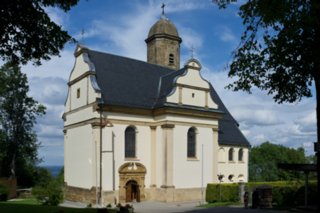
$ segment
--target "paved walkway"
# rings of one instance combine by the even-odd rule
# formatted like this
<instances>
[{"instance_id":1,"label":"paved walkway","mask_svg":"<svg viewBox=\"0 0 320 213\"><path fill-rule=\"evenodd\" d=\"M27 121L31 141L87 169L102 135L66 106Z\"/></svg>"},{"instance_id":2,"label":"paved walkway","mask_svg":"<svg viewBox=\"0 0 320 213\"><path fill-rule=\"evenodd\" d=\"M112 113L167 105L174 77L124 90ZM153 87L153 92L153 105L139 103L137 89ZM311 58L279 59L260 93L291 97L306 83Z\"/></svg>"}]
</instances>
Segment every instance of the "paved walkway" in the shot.
<instances>
[{"instance_id":1,"label":"paved walkway","mask_svg":"<svg viewBox=\"0 0 320 213\"><path fill-rule=\"evenodd\" d=\"M134 207L134 212L137 213L177 213L181 212L194 213L247 213L286 213L286 211L265 210L261 209L246 209L242 207L238 206L228 207L222 207L204 208L196 207L200 204L199 202L179 203L167 203L152 201L145 201L138 203L131 203ZM86 204L75 202L66 201L61 205L66 207L81 208L85 208Z\"/></svg>"},{"instance_id":2,"label":"paved walkway","mask_svg":"<svg viewBox=\"0 0 320 213\"><path fill-rule=\"evenodd\" d=\"M204 208L196 207L200 204L198 203L166 203L151 201L144 201L146 202L136 203L132 203L134 207L134 212L139 213L176 213L181 212L198 213L210 213L208 212L217 213L285 213L285 211L264 210L262 209L246 209L242 207L238 206L230 207L222 207Z\"/></svg>"}]
</instances>

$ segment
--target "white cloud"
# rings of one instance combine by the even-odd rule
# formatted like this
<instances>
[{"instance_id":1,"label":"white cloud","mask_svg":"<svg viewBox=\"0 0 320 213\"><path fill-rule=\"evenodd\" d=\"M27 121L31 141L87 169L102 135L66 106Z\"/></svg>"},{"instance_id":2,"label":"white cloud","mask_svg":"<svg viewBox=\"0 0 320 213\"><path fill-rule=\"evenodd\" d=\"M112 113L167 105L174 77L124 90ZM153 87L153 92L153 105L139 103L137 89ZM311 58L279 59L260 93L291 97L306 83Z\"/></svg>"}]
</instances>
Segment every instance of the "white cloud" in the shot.
<instances>
[{"instance_id":1,"label":"white cloud","mask_svg":"<svg viewBox=\"0 0 320 213\"><path fill-rule=\"evenodd\" d=\"M30 63L24 66L22 66L22 72L26 73L28 77L29 78L36 77L40 78L51 77L58 77L66 80L68 79L74 63L74 58L73 53L75 46L76 45L72 45L71 49L66 49L62 50L60 54L62 56L55 56L49 61L43 61L41 66L35 66Z\"/></svg>"},{"instance_id":2,"label":"white cloud","mask_svg":"<svg viewBox=\"0 0 320 213\"><path fill-rule=\"evenodd\" d=\"M227 77L227 71L218 71L212 70L209 73L210 68L204 65L205 69L203 74L205 78L209 80L230 112L239 123L240 124L240 128L252 145L258 145L266 141L278 144L282 144L291 147L304 147L308 154L313 154L313 147L304 145L305 144L309 144L316 140L316 127L315 100L311 98L307 99L303 99L300 103L288 104L290 103L279 104L275 103L271 96L269 96L264 92L254 89L252 94L239 91L240 92L235 92L225 89L225 86L233 81Z\"/></svg>"},{"instance_id":3,"label":"white cloud","mask_svg":"<svg viewBox=\"0 0 320 213\"><path fill-rule=\"evenodd\" d=\"M166 3L168 7L165 8L165 11L169 12L167 13L182 12L192 11L194 10L203 9L207 7L208 6L208 2L201 2L198 0L186 0L182 1L170 0L172 1L167 1L167 3ZM159 2L158 5L160 5ZM157 1L160 2L162 1Z\"/></svg>"},{"instance_id":4,"label":"white cloud","mask_svg":"<svg viewBox=\"0 0 320 213\"><path fill-rule=\"evenodd\" d=\"M44 9L52 21L56 23L57 25L62 26L66 26L69 19L68 18L68 14L66 13L62 10L58 8L54 7L48 7Z\"/></svg>"},{"instance_id":5,"label":"white cloud","mask_svg":"<svg viewBox=\"0 0 320 213\"><path fill-rule=\"evenodd\" d=\"M181 27L178 26L179 32L180 37L184 39L183 40L182 45L188 49L190 51L193 47L195 52L201 48L203 43L203 40L201 35L192 29L191 28Z\"/></svg>"},{"instance_id":6,"label":"white cloud","mask_svg":"<svg viewBox=\"0 0 320 213\"><path fill-rule=\"evenodd\" d=\"M238 42L239 38L236 37L234 33L230 28L226 26L218 25L215 29L216 34L221 41L226 42L233 44L235 44Z\"/></svg>"},{"instance_id":7,"label":"white cloud","mask_svg":"<svg viewBox=\"0 0 320 213\"><path fill-rule=\"evenodd\" d=\"M57 77L31 77L29 78L29 82L31 89L31 93L30 91L31 96L41 103L45 104L46 105L62 105L66 99L68 87L67 86L67 80Z\"/></svg>"},{"instance_id":8,"label":"white cloud","mask_svg":"<svg viewBox=\"0 0 320 213\"><path fill-rule=\"evenodd\" d=\"M282 123L277 117L276 113L270 109L250 109L246 107L235 108L234 112L238 121L246 123L248 125L255 125L264 126L273 125L277 125Z\"/></svg>"}]
</instances>

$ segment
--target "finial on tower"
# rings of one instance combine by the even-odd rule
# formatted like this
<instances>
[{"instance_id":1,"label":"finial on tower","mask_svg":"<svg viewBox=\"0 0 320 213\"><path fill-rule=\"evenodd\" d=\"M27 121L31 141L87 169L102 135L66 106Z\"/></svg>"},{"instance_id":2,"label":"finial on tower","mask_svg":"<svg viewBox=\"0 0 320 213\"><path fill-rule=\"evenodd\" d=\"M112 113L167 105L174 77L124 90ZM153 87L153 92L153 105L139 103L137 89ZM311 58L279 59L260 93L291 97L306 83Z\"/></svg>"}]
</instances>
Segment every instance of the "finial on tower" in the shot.
<instances>
[{"instance_id":1,"label":"finial on tower","mask_svg":"<svg viewBox=\"0 0 320 213\"><path fill-rule=\"evenodd\" d=\"M81 32L79 36L79 40L76 42L79 44L84 44L84 39L85 31L83 27L81 30Z\"/></svg>"},{"instance_id":2,"label":"finial on tower","mask_svg":"<svg viewBox=\"0 0 320 213\"><path fill-rule=\"evenodd\" d=\"M165 6L166 6L163 2L161 8L162 8L161 19L167 19L167 17L165 15Z\"/></svg>"},{"instance_id":3,"label":"finial on tower","mask_svg":"<svg viewBox=\"0 0 320 213\"><path fill-rule=\"evenodd\" d=\"M194 55L195 49L193 45L192 45L190 49L189 50L191 55L191 59L194 59Z\"/></svg>"},{"instance_id":4,"label":"finial on tower","mask_svg":"<svg viewBox=\"0 0 320 213\"><path fill-rule=\"evenodd\" d=\"M85 32L84 28L82 28L81 35L81 40L83 41L84 40L84 36Z\"/></svg>"},{"instance_id":5,"label":"finial on tower","mask_svg":"<svg viewBox=\"0 0 320 213\"><path fill-rule=\"evenodd\" d=\"M164 9L166 5L165 5L163 2L161 7L162 9L162 16L164 16Z\"/></svg>"}]
</instances>

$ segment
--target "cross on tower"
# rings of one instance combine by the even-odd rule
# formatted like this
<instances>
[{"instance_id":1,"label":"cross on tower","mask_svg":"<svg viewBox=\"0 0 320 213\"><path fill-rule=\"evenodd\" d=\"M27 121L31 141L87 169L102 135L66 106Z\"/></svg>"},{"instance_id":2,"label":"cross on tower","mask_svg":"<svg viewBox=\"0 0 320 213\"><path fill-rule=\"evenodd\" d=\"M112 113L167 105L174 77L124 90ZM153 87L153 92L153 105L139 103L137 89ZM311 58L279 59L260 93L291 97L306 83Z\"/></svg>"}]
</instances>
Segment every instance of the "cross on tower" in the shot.
<instances>
[{"instance_id":1,"label":"cross on tower","mask_svg":"<svg viewBox=\"0 0 320 213\"><path fill-rule=\"evenodd\" d=\"M163 2L161 7L162 9L162 15L164 15L164 9L166 5L165 5Z\"/></svg>"}]
</instances>

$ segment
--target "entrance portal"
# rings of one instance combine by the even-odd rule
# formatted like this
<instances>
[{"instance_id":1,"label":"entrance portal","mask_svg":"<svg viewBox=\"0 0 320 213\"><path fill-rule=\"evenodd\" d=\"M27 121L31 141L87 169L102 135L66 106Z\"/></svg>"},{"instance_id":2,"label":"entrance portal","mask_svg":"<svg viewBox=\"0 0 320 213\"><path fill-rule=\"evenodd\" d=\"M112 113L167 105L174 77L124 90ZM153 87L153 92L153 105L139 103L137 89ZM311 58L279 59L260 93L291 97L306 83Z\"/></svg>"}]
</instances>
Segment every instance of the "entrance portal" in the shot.
<instances>
[{"instance_id":1,"label":"entrance portal","mask_svg":"<svg viewBox=\"0 0 320 213\"><path fill-rule=\"evenodd\" d=\"M140 193L139 186L136 181L132 180L131 180L127 182L126 187L126 202L140 202Z\"/></svg>"},{"instance_id":2,"label":"entrance portal","mask_svg":"<svg viewBox=\"0 0 320 213\"><path fill-rule=\"evenodd\" d=\"M145 186L145 180L146 168L141 163L135 162L130 162L123 164L119 169L119 202L130 202L135 201L139 202L145 200L145 194L144 190Z\"/></svg>"}]
</instances>

